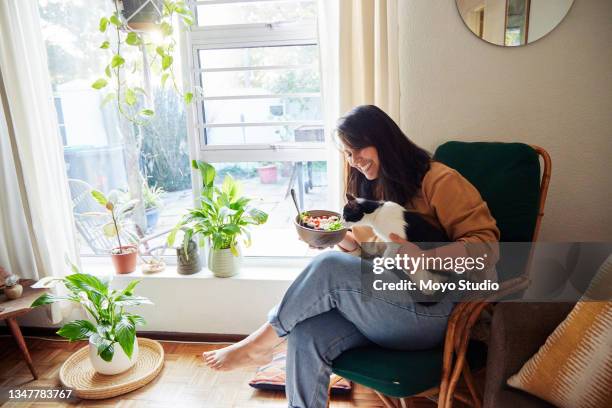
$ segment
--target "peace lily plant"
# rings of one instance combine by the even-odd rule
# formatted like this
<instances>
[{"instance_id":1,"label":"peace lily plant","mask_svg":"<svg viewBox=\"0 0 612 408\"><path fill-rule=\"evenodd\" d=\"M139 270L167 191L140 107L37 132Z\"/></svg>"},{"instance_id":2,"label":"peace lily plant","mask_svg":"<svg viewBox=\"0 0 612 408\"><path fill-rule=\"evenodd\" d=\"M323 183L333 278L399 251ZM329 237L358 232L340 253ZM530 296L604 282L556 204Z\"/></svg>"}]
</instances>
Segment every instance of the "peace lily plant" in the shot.
<instances>
[{"instance_id":1,"label":"peace lily plant","mask_svg":"<svg viewBox=\"0 0 612 408\"><path fill-rule=\"evenodd\" d=\"M140 280L133 280L122 290L110 289L107 282L88 274L81 273L76 266L72 264L72 269L74 273L63 278L47 277L38 281L34 286L39 287L50 288L60 283L64 285L68 293L63 296L47 293L42 295L31 304L33 308L61 301L69 301L80 305L85 309L88 320L75 320L64 325L56 333L70 341L89 340L90 346L90 358L95 369L102 374L116 374L130 368L137 361L138 347L136 336L136 326L145 324L144 319L139 315L126 311L126 308L146 304L153 304L148 298L134 295L134 289Z\"/></svg>"},{"instance_id":2,"label":"peace lily plant","mask_svg":"<svg viewBox=\"0 0 612 408\"><path fill-rule=\"evenodd\" d=\"M214 185L216 172L213 166L203 161L195 160L191 163L193 168L199 170L202 178L202 187L199 199L199 207L191 209L182 218L169 235L167 241L169 246L173 246L177 232L183 230L183 250L187 256L187 249L192 238L197 237L201 247L207 239L210 243L209 267L217 276L226 277L235 274L239 267L240 255L238 238L242 237L245 246L249 246L251 242L249 227L255 225L260 225L266 222L268 218L268 214L250 205L252 199L242 196L242 185L229 175L225 176L220 188Z\"/></svg>"}]
</instances>

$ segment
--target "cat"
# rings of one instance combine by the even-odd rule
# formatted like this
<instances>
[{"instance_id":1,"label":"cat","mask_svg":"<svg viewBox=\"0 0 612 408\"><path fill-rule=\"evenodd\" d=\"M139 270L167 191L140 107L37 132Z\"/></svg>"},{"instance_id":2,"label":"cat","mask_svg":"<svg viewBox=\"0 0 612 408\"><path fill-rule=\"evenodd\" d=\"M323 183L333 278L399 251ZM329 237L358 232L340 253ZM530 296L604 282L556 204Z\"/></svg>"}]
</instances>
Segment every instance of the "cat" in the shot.
<instances>
[{"instance_id":1,"label":"cat","mask_svg":"<svg viewBox=\"0 0 612 408\"><path fill-rule=\"evenodd\" d=\"M371 227L374 233L386 243L392 242L389 236L393 233L405 240L409 240L421 249L426 250L441 246L451 241L446 233L432 225L416 212L407 210L399 204L391 201L378 201L355 197L350 194L346 194L347 202L343 209L343 217L344 223L347 227L361 225ZM428 270L419 270L411 272L410 276L413 281L424 280L432 280L436 282L444 281L445 277L441 273ZM397 251L393 246L387 245L382 257L394 257ZM433 291L421 291L429 296L434 293Z\"/></svg>"},{"instance_id":2,"label":"cat","mask_svg":"<svg viewBox=\"0 0 612 408\"><path fill-rule=\"evenodd\" d=\"M376 235L385 242L391 242L390 234L394 233L403 239L412 241L424 250L433 247L427 243L442 243L451 242L444 231L437 228L428 222L418 213L407 210L399 204L391 201L378 201L355 197L350 194L346 194L347 202L343 210L343 218L347 226L358 225L370 226Z\"/></svg>"}]
</instances>

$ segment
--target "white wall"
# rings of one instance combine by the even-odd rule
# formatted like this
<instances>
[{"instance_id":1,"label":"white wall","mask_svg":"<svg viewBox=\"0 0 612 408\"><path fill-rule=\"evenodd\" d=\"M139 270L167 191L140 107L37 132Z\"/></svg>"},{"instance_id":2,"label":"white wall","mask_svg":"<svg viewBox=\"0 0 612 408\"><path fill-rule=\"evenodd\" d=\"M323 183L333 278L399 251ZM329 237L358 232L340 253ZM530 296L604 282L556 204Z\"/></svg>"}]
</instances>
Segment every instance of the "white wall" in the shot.
<instances>
[{"instance_id":1,"label":"white wall","mask_svg":"<svg viewBox=\"0 0 612 408\"><path fill-rule=\"evenodd\" d=\"M536 42L523 47L505 48L489 44L479 39L466 28L456 8L454 0L438 1L415 0L400 2L400 60L402 127L414 141L431 150L447 140L484 141L518 141L540 145L548 150L553 160L553 172L543 224L541 239L548 241L575 240L612 240L612 48L612 0L577 0L566 17L553 32Z\"/></svg>"}]
</instances>

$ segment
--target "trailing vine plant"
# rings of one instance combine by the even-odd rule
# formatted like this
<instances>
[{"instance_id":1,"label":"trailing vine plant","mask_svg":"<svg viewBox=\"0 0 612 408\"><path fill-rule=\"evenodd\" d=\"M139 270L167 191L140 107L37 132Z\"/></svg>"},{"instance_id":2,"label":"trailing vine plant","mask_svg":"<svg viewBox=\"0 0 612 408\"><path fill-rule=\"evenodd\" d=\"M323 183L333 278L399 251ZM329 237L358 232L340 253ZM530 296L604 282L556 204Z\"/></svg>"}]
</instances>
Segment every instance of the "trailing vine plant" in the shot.
<instances>
[{"instance_id":1,"label":"trailing vine plant","mask_svg":"<svg viewBox=\"0 0 612 408\"><path fill-rule=\"evenodd\" d=\"M129 85L127 79L128 59L127 54L131 47L144 49L151 58L148 62L151 69L160 73L162 89L170 81L175 92L188 104L192 102L194 92L181 90L176 79L174 68L174 53L177 47L177 42L174 37L175 27L175 16L179 24L189 27L193 24L194 20L193 14L183 1L167 0L150 2L157 8L161 4L161 14L153 30L138 31L131 28L126 18L120 11L119 0L113 0L115 10L111 16L102 16L99 22L99 31L108 35L99 48L110 54L108 63L104 69L104 75L90 85L95 89L107 92L102 102L103 106L113 100L120 115L136 125L145 125L148 118L152 117L155 113L151 106L145 106L139 109L138 95L147 96L145 90L141 87ZM141 61L133 61L131 68L132 73L144 68Z\"/></svg>"}]
</instances>

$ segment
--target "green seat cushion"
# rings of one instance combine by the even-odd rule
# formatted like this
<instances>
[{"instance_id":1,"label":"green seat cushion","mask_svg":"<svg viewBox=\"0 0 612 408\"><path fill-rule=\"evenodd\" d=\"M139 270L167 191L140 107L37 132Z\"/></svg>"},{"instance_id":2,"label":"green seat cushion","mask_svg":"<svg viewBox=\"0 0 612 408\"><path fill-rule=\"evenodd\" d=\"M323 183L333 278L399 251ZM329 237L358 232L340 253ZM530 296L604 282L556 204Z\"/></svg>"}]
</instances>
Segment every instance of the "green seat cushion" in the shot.
<instances>
[{"instance_id":1,"label":"green seat cushion","mask_svg":"<svg viewBox=\"0 0 612 408\"><path fill-rule=\"evenodd\" d=\"M434 159L458 171L477 188L496 221L501 234L500 242L532 242L539 209L540 185L540 164L537 152L528 145L520 143L478 142L461 142L451 141L439 146L434 155ZM501 259L497 266L501 281L515 277L523 272L527 261L529 246L507 246L502 247Z\"/></svg>"},{"instance_id":2,"label":"green seat cushion","mask_svg":"<svg viewBox=\"0 0 612 408\"><path fill-rule=\"evenodd\" d=\"M333 372L345 378L368 387L388 396L401 398L415 395L439 385L441 377L443 354L443 347L419 351L400 351L387 349L376 346L369 346L353 349L345 352L333 362ZM486 347L482 342L472 341L468 349L467 357L469 365L472 369L483 367L486 361Z\"/></svg>"}]
</instances>

